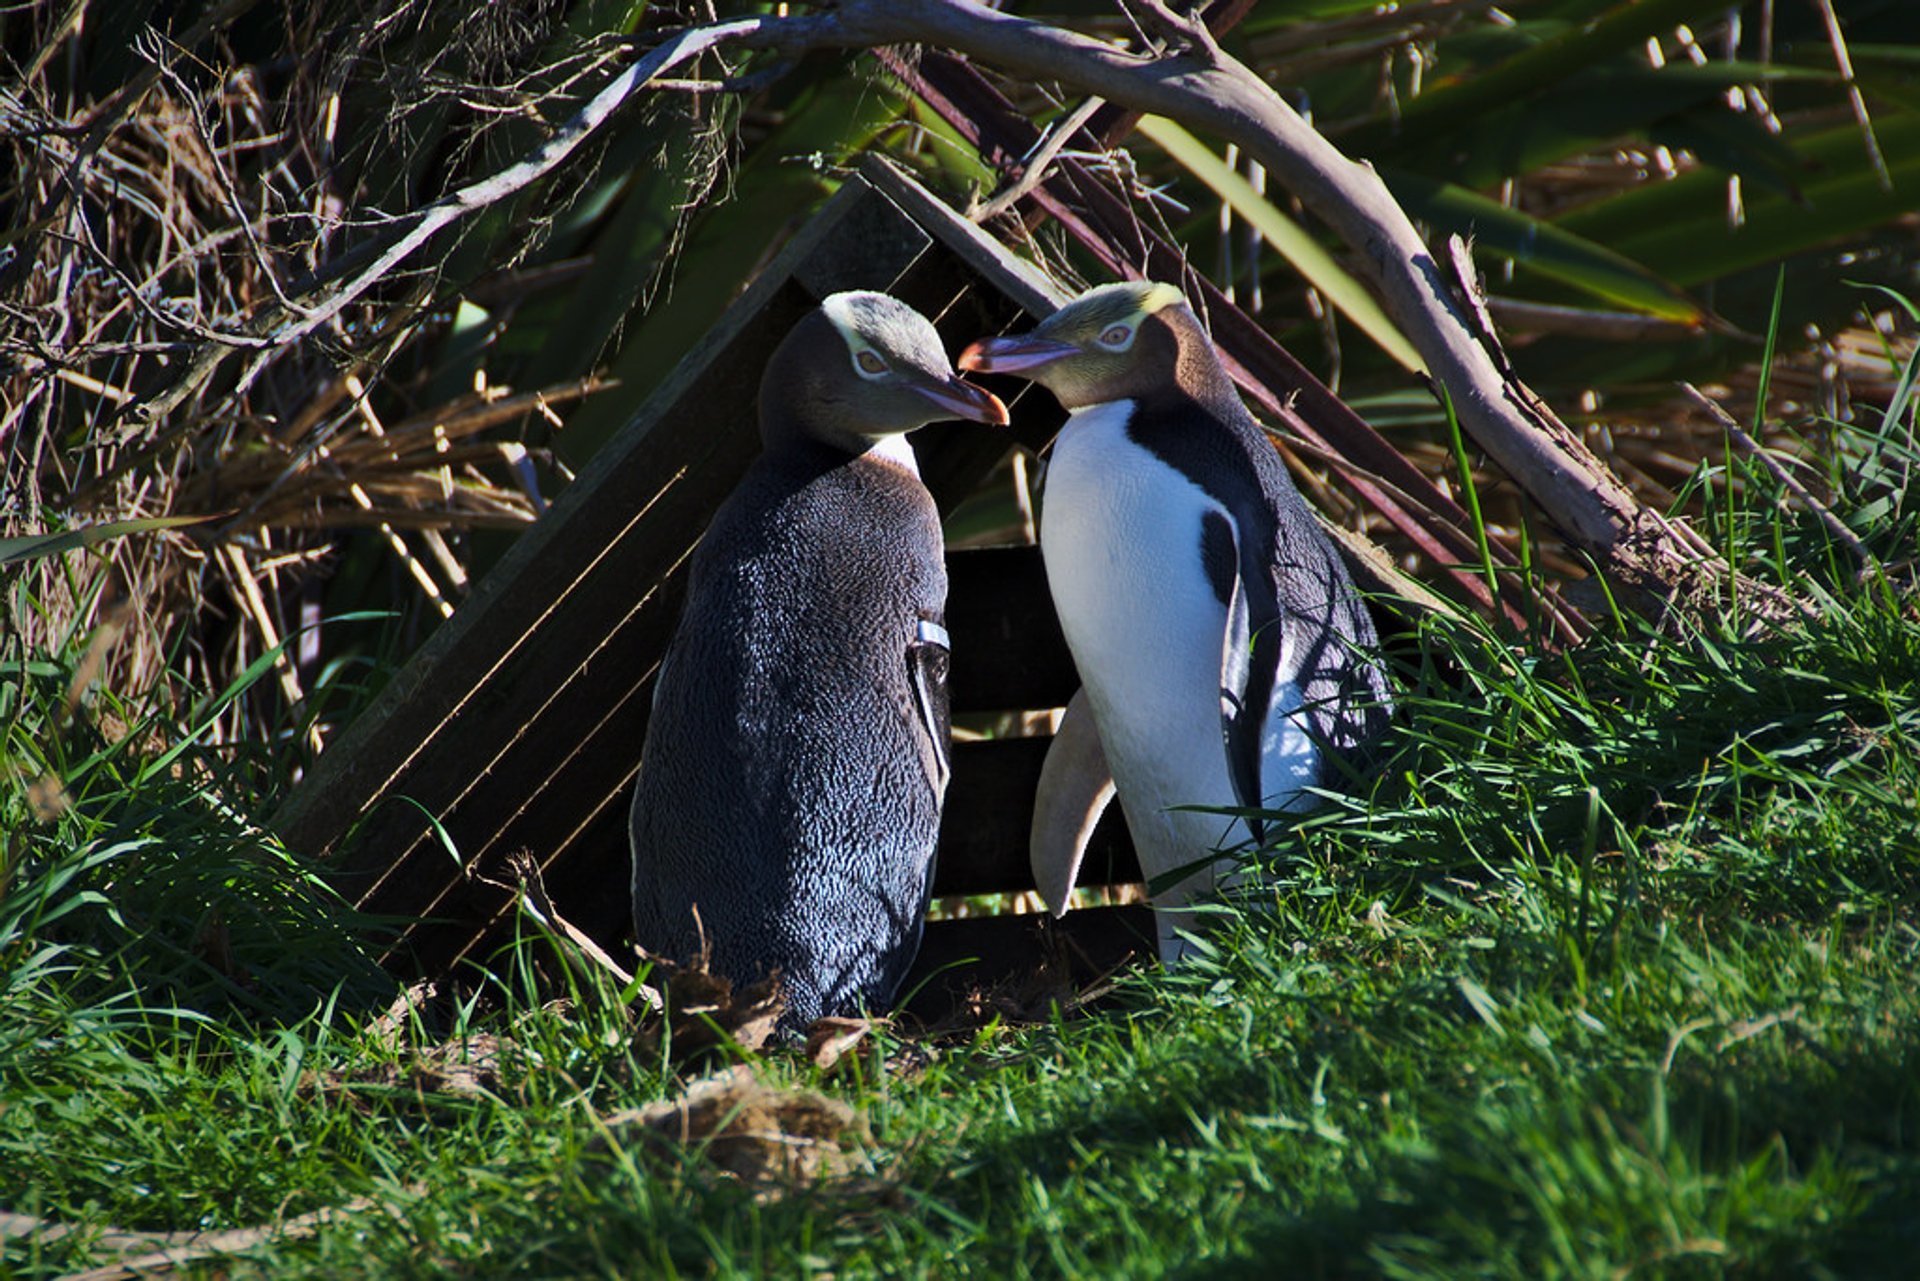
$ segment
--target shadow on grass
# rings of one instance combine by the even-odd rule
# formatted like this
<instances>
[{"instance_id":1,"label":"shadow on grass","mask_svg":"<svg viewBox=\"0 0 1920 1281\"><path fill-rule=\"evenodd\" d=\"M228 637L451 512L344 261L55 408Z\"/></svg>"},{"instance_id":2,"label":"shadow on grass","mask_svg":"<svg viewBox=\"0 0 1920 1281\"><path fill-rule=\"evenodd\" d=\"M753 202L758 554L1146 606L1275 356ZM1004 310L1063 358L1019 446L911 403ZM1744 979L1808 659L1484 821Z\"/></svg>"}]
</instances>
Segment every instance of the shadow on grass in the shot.
<instances>
[{"instance_id":1,"label":"shadow on grass","mask_svg":"<svg viewBox=\"0 0 1920 1281\"><path fill-rule=\"evenodd\" d=\"M1093 1269L1131 1271L1135 1248L1177 1259L1181 1239L1197 1243L1179 1275L1270 1277L1652 1274L1903 1275L1920 1251L1920 1131L1920 1025L1865 1010L1827 1032L1837 1049L1788 1020L1703 1032L1719 1045L1683 1046L1666 1073L1643 1062L1608 1061L1552 1073L1505 1041L1474 1034L1475 1017L1450 984L1417 981L1373 1006L1362 1023L1300 1007L1309 1024L1278 1057L1161 1060L1134 1089L1063 1124L971 1147L964 1176L927 1166L907 1179L980 1233L959 1254L976 1271L1063 1266L1045 1254L1034 1224L1019 1222L1018 1189L1041 1183L1058 1201L1050 1209ZM1333 1110L1345 1134L1248 1134L1248 1119L1281 1112L1311 1118L1308 1083L1329 1062L1344 1101ZM1391 1091L1407 1095L1389 1135L1382 1112L1354 1112L1353 1101ZM1408 1084L1430 1050L1430 1079ZM1646 1027L1622 1037L1646 1044ZM1110 1218L1091 1206L1125 1206Z\"/></svg>"},{"instance_id":2,"label":"shadow on grass","mask_svg":"<svg viewBox=\"0 0 1920 1281\"><path fill-rule=\"evenodd\" d=\"M1246 1215L1233 1257L1193 1263L1187 1276L1272 1276L1275 1259L1287 1259L1290 1276L1635 1274L1905 1276L1920 1253L1920 1152L1911 1118L1920 1114L1920 1031L1909 1028L1899 1037L1848 1054L1825 1053L1803 1039L1755 1069L1721 1073L1711 1061L1676 1073L1657 1091L1652 1071L1603 1073L1601 1080L1555 1082L1453 1112L1427 1127L1417 1150L1389 1154L1360 1184L1290 1206L1281 1198Z\"/></svg>"}]
</instances>

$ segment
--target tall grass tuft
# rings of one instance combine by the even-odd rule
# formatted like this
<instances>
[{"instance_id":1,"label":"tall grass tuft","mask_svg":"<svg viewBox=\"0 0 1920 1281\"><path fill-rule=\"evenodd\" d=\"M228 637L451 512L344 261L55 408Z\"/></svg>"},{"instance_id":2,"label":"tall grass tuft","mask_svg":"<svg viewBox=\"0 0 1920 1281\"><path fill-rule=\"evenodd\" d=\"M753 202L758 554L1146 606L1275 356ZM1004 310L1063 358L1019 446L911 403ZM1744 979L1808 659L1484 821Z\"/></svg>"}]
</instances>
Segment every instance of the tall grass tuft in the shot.
<instances>
[{"instance_id":1,"label":"tall grass tuft","mask_svg":"<svg viewBox=\"0 0 1920 1281\"><path fill-rule=\"evenodd\" d=\"M623 996L602 980L548 967L534 939L459 977L437 1006L403 1003L367 962L350 914L246 817L250 798L231 752L103 691L73 700L81 642L58 654L7 649L0 688L7 871L0 902L0 1208L84 1229L6 1238L0 1266L19 1276L56 1276L114 1256L98 1231L239 1228L337 1207L303 1235L262 1234L216 1265L228 1275L912 1275L1541 1277L1901 1274L1920 1247L1911 1207L1920 1187L1920 990L1920 615L1914 588L1912 397L1856 427L1820 422L1827 476L1801 475L1858 548L1761 463L1737 456L1698 476L1699 493L1743 492L1712 509L1743 566L1813 604L1807 619L1756 634L1733 608L1682 634L1623 617L1568 651L1527 650L1493 622L1423 622L1402 665L1401 710L1370 795L1333 799L1269 854L1265 878L1216 915L1188 964L1124 973L1088 1012L991 1021L931 1038L906 1025L886 1028L829 1072L792 1053L740 1054L772 1088L819 1087L863 1109L868 1129L846 1171L786 1186L748 1185L720 1172L703 1143L644 1143L614 1118L682 1088L676 1067L636 1048ZM110 716L133 728L109 742L95 723Z\"/></svg>"}]
</instances>

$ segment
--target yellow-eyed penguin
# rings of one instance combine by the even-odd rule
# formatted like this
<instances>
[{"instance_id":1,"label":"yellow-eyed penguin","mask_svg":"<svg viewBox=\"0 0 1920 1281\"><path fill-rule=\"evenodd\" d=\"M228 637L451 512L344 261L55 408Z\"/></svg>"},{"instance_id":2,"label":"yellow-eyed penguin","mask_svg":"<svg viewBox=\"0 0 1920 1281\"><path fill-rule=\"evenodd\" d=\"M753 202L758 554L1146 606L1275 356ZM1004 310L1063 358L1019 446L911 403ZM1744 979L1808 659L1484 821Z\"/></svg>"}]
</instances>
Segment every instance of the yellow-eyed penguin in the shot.
<instances>
[{"instance_id":1,"label":"yellow-eyed penguin","mask_svg":"<svg viewBox=\"0 0 1920 1281\"><path fill-rule=\"evenodd\" d=\"M743 984L778 970L787 1001L782 1030L797 1032L819 1017L886 1009L919 948L948 768L946 582L940 521L905 434L931 421L958 418L1004 425L1009 416L999 399L955 376L934 327L914 309L883 293L835 293L797 324L768 360L758 393L763 452L719 510L691 561L688 600L658 677L631 813L636 941L656 954L683 961L707 948L713 970Z\"/></svg>"},{"instance_id":2,"label":"yellow-eyed penguin","mask_svg":"<svg viewBox=\"0 0 1920 1281\"><path fill-rule=\"evenodd\" d=\"M1223 883L1212 852L1263 834L1259 820L1173 807L1301 810L1314 803L1309 788L1341 782L1334 756L1358 765L1392 713L1374 627L1337 553L1234 389L1206 332L1176 287L1135 281L1095 288L1021 336L983 339L961 354L961 369L1015 374L1049 388L1071 416L1055 442L1046 473L1039 535L1055 607L1083 682L1043 770L1032 849L1037 883L1056 914L1062 912L1098 808L1116 790L1148 881L1195 869L1153 895L1163 961L1178 960L1191 902Z\"/></svg>"}]
</instances>

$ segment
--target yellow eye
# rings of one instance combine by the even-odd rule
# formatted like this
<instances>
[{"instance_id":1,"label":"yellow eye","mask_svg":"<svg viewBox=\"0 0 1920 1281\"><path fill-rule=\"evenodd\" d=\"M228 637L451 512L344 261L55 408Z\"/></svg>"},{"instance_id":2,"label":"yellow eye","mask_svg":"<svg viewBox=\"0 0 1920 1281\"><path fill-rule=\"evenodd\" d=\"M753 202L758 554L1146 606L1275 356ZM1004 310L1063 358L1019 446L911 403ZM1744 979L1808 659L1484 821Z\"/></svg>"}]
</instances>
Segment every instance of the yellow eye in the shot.
<instances>
[{"instance_id":1,"label":"yellow eye","mask_svg":"<svg viewBox=\"0 0 1920 1281\"><path fill-rule=\"evenodd\" d=\"M871 350L862 350L856 354L856 362L862 373L871 376L876 376L886 372L887 366L883 359Z\"/></svg>"},{"instance_id":2,"label":"yellow eye","mask_svg":"<svg viewBox=\"0 0 1920 1281\"><path fill-rule=\"evenodd\" d=\"M1124 324L1114 324L1100 334L1098 340L1102 345L1112 348L1117 348L1126 344L1133 334L1130 327Z\"/></svg>"}]
</instances>

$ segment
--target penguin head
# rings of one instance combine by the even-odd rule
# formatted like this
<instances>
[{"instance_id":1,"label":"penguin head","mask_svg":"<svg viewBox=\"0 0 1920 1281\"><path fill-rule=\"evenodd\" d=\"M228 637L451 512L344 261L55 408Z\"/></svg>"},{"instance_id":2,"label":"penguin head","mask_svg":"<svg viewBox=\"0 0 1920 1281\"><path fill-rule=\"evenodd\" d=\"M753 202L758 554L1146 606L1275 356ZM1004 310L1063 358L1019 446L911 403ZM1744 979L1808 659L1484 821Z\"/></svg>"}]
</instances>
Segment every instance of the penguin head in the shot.
<instances>
[{"instance_id":1,"label":"penguin head","mask_svg":"<svg viewBox=\"0 0 1920 1281\"><path fill-rule=\"evenodd\" d=\"M915 309L888 295L868 290L832 294L790 332L769 360L760 389L761 423L770 443L782 433L795 431L855 453L931 422L956 418L1002 426L1010 421L1006 407L994 394L964 381L954 373L934 326Z\"/></svg>"},{"instance_id":2,"label":"penguin head","mask_svg":"<svg viewBox=\"0 0 1920 1281\"><path fill-rule=\"evenodd\" d=\"M958 359L962 370L1014 374L1043 385L1068 409L1135 398L1149 391L1187 381L1189 364L1211 350L1180 289L1165 283L1131 281L1096 287L1051 315L1028 334L983 339L970 345Z\"/></svg>"}]
</instances>

